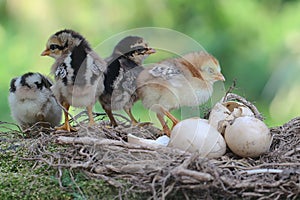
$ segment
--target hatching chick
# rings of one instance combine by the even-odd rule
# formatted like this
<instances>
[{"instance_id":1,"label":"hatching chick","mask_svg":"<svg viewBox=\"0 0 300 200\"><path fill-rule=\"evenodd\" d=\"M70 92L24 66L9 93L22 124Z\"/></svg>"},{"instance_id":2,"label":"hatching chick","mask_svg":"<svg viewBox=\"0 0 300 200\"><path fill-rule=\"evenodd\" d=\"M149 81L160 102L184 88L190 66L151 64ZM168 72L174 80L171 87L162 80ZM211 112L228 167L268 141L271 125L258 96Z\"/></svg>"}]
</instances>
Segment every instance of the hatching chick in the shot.
<instances>
[{"instance_id":1,"label":"hatching chick","mask_svg":"<svg viewBox=\"0 0 300 200\"><path fill-rule=\"evenodd\" d=\"M137 121L132 114L131 109L134 103L138 98L136 92L136 79L138 75L143 69L142 64L143 60L149 56L150 54L155 53L155 50L149 47L147 42L143 38L136 36L127 36L120 41L115 47L111 56L106 59L108 65L104 81L105 89L99 100L103 108L107 114L110 120L112 126L117 126L117 123L112 113L112 110L119 110L123 109L127 113L131 120L132 124L137 124Z\"/></svg>"},{"instance_id":2,"label":"hatching chick","mask_svg":"<svg viewBox=\"0 0 300 200\"><path fill-rule=\"evenodd\" d=\"M203 52L195 52L184 55L182 58L177 58L169 59L153 65L152 67L146 68L141 72L137 79L138 95L141 99L143 104L146 108L156 112L158 118L162 126L165 133L169 136L171 131L164 120L164 114L173 122L173 128L179 121L168 111L184 106L197 106L203 104L211 97L213 90L213 83L219 80L225 81L225 77L221 74L221 70L218 62L214 57L207 53Z\"/></svg>"},{"instance_id":3,"label":"hatching chick","mask_svg":"<svg viewBox=\"0 0 300 200\"><path fill-rule=\"evenodd\" d=\"M104 90L104 72L106 69L106 62L99 57L96 52L92 50L85 38L78 33L72 30L61 30L52 35L47 41L46 48L41 55L53 57L56 60L52 66L51 71L55 76L55 83L51 88L55 96L65 109L64 113L65 119L63 126L56 128L59 130L76 131L76 129L70 126L69 122L68 111L70 106L79 107L86 107L89 118L89 125L95 124L92 112L93 106L100 95Z\"/></svg>"},{"instance_id":4,"label":"hatching chick","mask_svg":"<svg viewBox=\"0 0 300 200\"><path fill-rule=\"evenodd\" d=\"M40 73L34 73L30 72L18 77L12 79L10 83L9 95L8 99L12 117L21 127L23 129L29 128L34 124L38 122L49 122L51 126L55 126L59 124L61 119L62 112L54 97L50 88L52 85L51 81Z\"/></svg>"}]
</instances>

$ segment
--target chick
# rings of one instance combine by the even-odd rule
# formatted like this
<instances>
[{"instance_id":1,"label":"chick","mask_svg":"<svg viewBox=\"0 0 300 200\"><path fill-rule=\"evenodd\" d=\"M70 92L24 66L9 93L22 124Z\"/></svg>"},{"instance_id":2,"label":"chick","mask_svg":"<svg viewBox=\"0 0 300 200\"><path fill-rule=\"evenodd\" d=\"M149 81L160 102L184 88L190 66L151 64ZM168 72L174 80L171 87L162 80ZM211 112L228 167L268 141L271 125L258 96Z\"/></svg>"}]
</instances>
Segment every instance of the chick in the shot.
<instances>
[{"instance_id":1,"label":"chick","mask_svg":"<svg viewBox=\"0 0 300 200\"><path fill-rule=\"evenodd\" d=\"M171 131L164 120L164 114L173 122L173 128L179 121L168 111L184 106L197 106L203 104L211 97L213 90L213 83L219 80L222 81L226 81L220 71L221 71L218 61L210 54L203 52L195 52L184 55L182 58L174 58L163 61L143 70L139 75L137 79L137 92L139 97L142 101L142 103L146 108L156 112L157 117L161 124L165 133L169 136Z\"/></svg>"},{"instance_id":2,"label":"chick","mask_svg":"<svg viewBox=\"0 0 300 200\"><path fill-rule=\"evenodd\" d=\"M104 81L105 89L99 100L103 108L107 114L110 120L112 126L117 126L117 123L112 113L112 110L119 110L123 109L127 113L131 120L132 124L136 124L138 123L132 114L131 109L133 105L137 100L136 87L136 80L137 76L143 69L142 64L143 60L149 56L150 54L155 53L155 50L149 47L147 42L143 38L136 36L127 36L120 41L115 47L111 56L105 59L108 64L107 70L105 73L105 77Z\"/></svg>"},{"instance_id":3,"label":"chick","mask_svg":"<svg viewBox=\"0 0 300 200\"><path fill-rule=\"evenodd\" d=\"M78 33L72 30L61 30L52 35L47 41L46 48L41 55L53 57L56 60L52 66L51 71L55 76L55 82L51 89L56 97L65 109L64 111L65 121L62 127L57 127L58 130L76 131L76 129L70 126L69 122L68 111L70 106L79 107L86 107L89 118L89 125L95 124L92 112L93 107L99 96L104 90L104 72L107 66L106 62L99 57L95 51L93 51L86 39Z\"/></svg>"},{"instance_id":4,"label":"chick","mask_svg":"<svg viewBox=\"0 0 300 200\"><path fill-rule=\"evenodd\" d=\"M62 111L60 107L57 103L50 89L52 85L51 81L40 73L35 73L29 72L19 77L13 78L10 83L9 95L8 99L12 117L20 126L23 130L30 127L34 124L38 122L49 122L51 126L55 126L59 124L61 119Z\"/></svg>"}]
</instances>

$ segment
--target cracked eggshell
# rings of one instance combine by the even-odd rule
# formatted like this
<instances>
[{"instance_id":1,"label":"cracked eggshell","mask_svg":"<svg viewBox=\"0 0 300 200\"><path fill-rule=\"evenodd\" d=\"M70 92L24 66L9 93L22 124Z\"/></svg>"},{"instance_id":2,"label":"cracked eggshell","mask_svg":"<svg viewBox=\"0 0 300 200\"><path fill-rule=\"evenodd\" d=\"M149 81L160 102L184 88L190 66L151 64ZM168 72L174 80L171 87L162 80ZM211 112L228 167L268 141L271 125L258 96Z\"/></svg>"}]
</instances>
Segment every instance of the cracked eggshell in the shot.
<instances>
[{"instance_id":1,"label":"cracked eggshell","mask_svg":"<svg viewBox=\"0 0 300 200\"><path fill-rule=\"evenodd\" d=\"M239 117L234 120L233 124L227 127L225 131L225 140L228 146L232 152L242 157L257 157L268 151L270 147L272 140L272 136L268 128L265 123L256 118L247 116L242 116L244 117Z\"/></svg>"},{"instance_id":2,"label":"cracked eggshell","mask_svg":"<svg viewBox=\"0 0 300 200\"><path fill-rule=\"evenodd\" d=\"M236 117L249 116L254 117L254 114L250 108L246 106L242 103L233 101L227 101L229 102L225 102L221 105L224 105L231 113L236 119Z\"/></svg>"},{"instance_id":3,"label":"cracked eggshell","mask_svg":"<svg viewBox=\"0 0 300 200\"><path fill-rule=\"evenodd\" d=\"M216 103L214 107L213 107L209 116L209 124L210 124L214 127L223 135L224 135L225 130L228 125L228 122L233 120L238 117L245 116L254 116L254 114L250 108L239 102L231 101L226 102L220 103L221 102Z\"/></svg>"},{"instance_id":4,"label":"cracked eggshell","mask_svg":"<svg viewBox=\"0 0 300 200\"><path fill-rule=\"evenodd\" d=\"M209 116L208 123L216 129L223 135L224 134L226 122L225 121L233 120L235 118L229 114L231 114L231 113L223 104L218 102L215 105L212 109Z\"/></svg>"},{"instance_id":5,"label":"cracked eggshell","mask_svg":"<svg viewBox=\"0 0 300 200\"><path fill-rule=\"evenodd\" d=\"M171 133L170 141L168 146L180 149L184 151L188 151L192 153L197 151L200 155L200 156L212 158L213 157L219 157L225 154L226 149L226 145L225 141L220 133L212 126L208 124L208 120L197 118L190 118L179 122L173 129Z\"/></svg>"}]
</instances>

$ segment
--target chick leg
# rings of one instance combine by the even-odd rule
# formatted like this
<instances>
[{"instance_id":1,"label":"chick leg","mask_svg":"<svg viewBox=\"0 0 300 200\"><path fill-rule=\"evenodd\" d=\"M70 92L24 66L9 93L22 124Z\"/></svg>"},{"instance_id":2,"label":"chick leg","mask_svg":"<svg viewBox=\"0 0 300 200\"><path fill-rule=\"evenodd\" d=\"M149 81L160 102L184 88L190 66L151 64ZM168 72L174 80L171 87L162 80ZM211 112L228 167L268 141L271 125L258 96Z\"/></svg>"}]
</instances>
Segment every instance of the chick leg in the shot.
<instances>
[{"instance_id":1,"label":"chick leg","mask_svg":"<svg viewBox=\"0 0 300 200\"><path fill-rule=\"evenodd\" d=\"M95 123L93 113L93 107L91 104L90 106L86 107L89 119L89 124L87 125L91 126L95 125Z\"/></svg>"},{"instance_id":2,"label":"chick leg","mask_svg":"<svg viewBox=\"0 0 300 200\"><path fill-rule=\"evenodd\" d=\"M167 125L164 119L164 115L157 113L157 117L161 124L163 128L163 132L168 136L170 137L171 133L171 131L169 127Z\"/></svg>"},{"instance_id":3,"label":"chick leg","mask_svg":"<svg viewBox=\"0 0 300 200\"><path fill-rule=\"evenodd\" d=\"M65 108L64 113L65 121L63 125L59 127L54 128L57 130L65 130L69 132L76 132L77 130L69 124L69 118L68 111L70 106L67 102L63 102L62 105Z\"/></svg>"},{"instance_id":4,"label":"chick leg","mask_svg":"<svg viewBox=\"0 0 300 200\"><path fill-rule=\"evenodd\" d=\"M124 110L130 118L131 122L133 126L137 126L141 127L148 126L152 124L151 122L138 122L133 115L130 108L124 108Z\"/></svg>"},{"instance_id":5,"label":"chick leg","mask_svg":"<svg viewBox=\"0 0 300 200\"><path fill-rule=\"evenodd\" d=\"M163 109L162 108L163 113L171 120L173 124L171 129L173 129L176 124L179 123L179 120L169 112Z\"/></svg>"},{"instance_id":6,"label":"chick leg","mask_svg":"<svg viewBox=\"0 0 300 200\"><path fill-rule=\"evenodd\" d=\"M138 122L134 117L132 113L130 108L124 108L124 110L127 114L129 117L131 121L132 125L134 125L134 126L138 124Z\"/></svg>"},{"instance_id":7,"label":"chick leg","mask_svg":"<svg viewBox=\"0 0 300 200\"><path fill-rule=\"evenodd\" d=\"M112 113L112 110L110 109L106 109L103 105L102 107L106 113L110 120L111 126L113 127L117 127L118 125Z\"/></svg>"}]
</instances>

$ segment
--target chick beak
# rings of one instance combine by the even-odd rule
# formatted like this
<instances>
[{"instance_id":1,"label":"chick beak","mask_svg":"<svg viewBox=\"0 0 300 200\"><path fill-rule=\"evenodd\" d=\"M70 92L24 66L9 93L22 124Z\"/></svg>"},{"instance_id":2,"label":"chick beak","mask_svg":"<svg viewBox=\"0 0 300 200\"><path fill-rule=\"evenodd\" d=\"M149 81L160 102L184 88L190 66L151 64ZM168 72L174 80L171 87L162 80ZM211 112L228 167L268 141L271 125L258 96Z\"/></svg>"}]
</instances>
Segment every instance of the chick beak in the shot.
<instances>
[{"instance_id":1,"label":"chick beak","mask_svg":"<svg viewBox=\"0 0 300 200\"><path fill-rule=\"evenodd\" d=\"M146 54L151 54L156 53L156 50L152 48L148 48L146 52Z\"/></svg>"},{"instance_id":2,"label":"chick beak","mask_svg":"<svg viewBox=\"0 0 300 200\"><path fill-rule=\"evenodd\" d=\"M50 54L50 50L49 49L45 49L41 54L41 56L49 56Z\"/></svg>"},{"instance_id":3,"label":"chick beak","mask_svg":"<svg viewBox=\"0 0 300 200\"><path fill-rule=\"evenodd\" d=\"M218 75L217 74L215 78L216 80L225 81L225 77L220 73Z\"/></svg>"}]
</instances>

